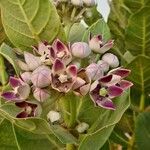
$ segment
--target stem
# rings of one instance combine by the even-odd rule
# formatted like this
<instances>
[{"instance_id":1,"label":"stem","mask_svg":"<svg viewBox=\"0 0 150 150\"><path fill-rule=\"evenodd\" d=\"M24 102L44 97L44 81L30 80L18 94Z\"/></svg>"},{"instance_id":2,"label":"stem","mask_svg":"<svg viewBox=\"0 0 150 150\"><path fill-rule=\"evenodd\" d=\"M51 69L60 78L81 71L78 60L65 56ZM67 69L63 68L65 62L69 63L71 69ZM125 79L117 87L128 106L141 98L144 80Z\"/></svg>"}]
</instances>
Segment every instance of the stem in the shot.
<instances>
[{"instance_id":1,"label":"stem","mask_svg":"<svg viewBox=\"0 0 150 150\"><path fill-rule=\"evenodd\" d=\"M145 98L144 94L141 94L140 101L140 106L139 107L140 111L143 111L145 107Z\"/></svg>"},{"instance_id":2,"label":"stem","mask_svg":"<svg viewBox=\"0 0 150 150\"><path fill-rule=\"evenodd\" d=\"M7 73L5 69L6 69L4 62L4 59L2 55L0 55L0 65L1 75L1 79L2 85L5 85L7 82Z\"/></svg>"},{"instance_id":3,"label":"stem","mask_svg":"<svg viewBox=\"0 0 150 150\"><path fill-rule=\"evenodd\" d=\"M72 144L67 144L66 146L66 150L75 150L75 146Z\"/></svg>"}]
</instances>

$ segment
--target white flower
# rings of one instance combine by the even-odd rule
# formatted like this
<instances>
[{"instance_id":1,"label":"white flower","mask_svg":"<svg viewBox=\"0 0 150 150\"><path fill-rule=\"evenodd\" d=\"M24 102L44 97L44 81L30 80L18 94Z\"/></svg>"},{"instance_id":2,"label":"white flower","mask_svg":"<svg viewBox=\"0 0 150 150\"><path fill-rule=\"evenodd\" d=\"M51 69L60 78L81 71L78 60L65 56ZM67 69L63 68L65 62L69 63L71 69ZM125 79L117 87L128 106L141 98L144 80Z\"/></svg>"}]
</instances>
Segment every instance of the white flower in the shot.
<instances>
[{"instance_id":1,"label":"white flower","mask_svg":"<svg viewBox=\"0 0 150 150\"><path fill-rule=\"evenodd\" d=\"M76 128L76 130L80 133L82 133L86 131L89 127L89 125L87 123L83 122L79 124L78 125Z\"/></svg>"},{"instance_id":2,"label":"white flower","mask_svg":"<svg viewBox=\"0 0 150 150\"><path fill-rule=\"evenodd\" d=\"M60 120L61 116L59 112L55 111L51 110L53 111L50 111L47 115L47 119L51 121L51 123L55 122Z\"/></svg>"}]
</instances>

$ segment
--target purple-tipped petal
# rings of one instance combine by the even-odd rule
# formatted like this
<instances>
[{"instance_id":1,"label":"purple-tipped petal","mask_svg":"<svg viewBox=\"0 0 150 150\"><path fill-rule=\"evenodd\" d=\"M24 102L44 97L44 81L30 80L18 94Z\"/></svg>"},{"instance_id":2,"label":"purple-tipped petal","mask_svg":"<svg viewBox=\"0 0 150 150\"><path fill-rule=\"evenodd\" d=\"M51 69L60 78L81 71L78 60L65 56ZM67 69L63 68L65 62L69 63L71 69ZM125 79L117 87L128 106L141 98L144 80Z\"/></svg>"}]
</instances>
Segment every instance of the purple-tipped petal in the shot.
<instances>
[{"instance_id":1,"label":"purple-tipped petal","mask_svg":"<svg viewBox=\"0 0 150 150\"><path fill-rule=\"evenodd\" d=\"M113 76L112 75L109 75L105 76L101 78L100 79L99 81L103 83L109 83L112 79Z\"/></svg>"},{"instance_id":2,"label":"purple-tipped petal","mask_svg":"<svg viewBox=\"0 0 150 150\"><path fill-rule=\"evenodd\" d=\"M24 111L22 112L21 112L18 114L17 114L16 118L27 118L28 116L28 114Z\"/></svg>"},{"instance_id":3,"label":"purple-tipped petal","mask_svg":"<svg viewBox=\"0 0 150 150\"><path fill-rule=\"evenodd\" d=\"M109 86L111 87L107 87L109 88L107 89L109 97L112 98L119 96L123 93L123 89L117 86Z\"/></svg>"},{"instance_id":4,"label":"purple-tipped petal","mask_svg":"<svg viewBox=\"0 0 150 150\"><path fill-rule=\"evenodd\" d=\"M111 40L109 41L100 48L100 52L103 53L107 52L107 51L113 47L114 42L115 41Z\"/></svg>"},{"instance_id":5,"label":"purple-tipped petal","mask_svg":"<svg viewBox=\"0 0 150 150\"><path fill-rule=\"evenodd\" d=\"M8 91L10 92L5 92L1 94L1 97L6 100L11 101L15 101L19 100L19 97L12 91Z\"/></svg>"},{"instance_id":6,"label":"purple-tipped petal","mask_svg":"<svg viewBox=\"0 0 150 150\"><path fill-rule=\"evenodd\" d=\"M56 53L54 49L52 48L54 47L51 47L49 48L50 52L50 57L54 62L54 60L56 57Z\"/></svg>"},{"instance_id":7,"label":"purple-tipped petal","mask_svg":"<svg viewBox=\"0 0 150 150\"><path fill-rule=\"evenodd\" d=\"M122 77L123 78L127 77L129 75L131 71L132 70L121 68L117 68L112 70L108 73L110 74L114 74Z\"/></svg>"},{"instance_id":8,"label":"purple-tipped petal","mask_svg":"<svg viewBox=\"0 0 150 150\"><path fill-rule=\"evenodd\" d=\"M108 98L102 98L101 100L97 100L96 103L97 105L103 108L111 110L115 110L115 107L112 101Z\"/></svg>"},{"instance_id":9,"label":"purple-tipped petal","mask_svg":"<svg viewBox=\"0 0 150 150\"><path fill-rule=\"evenodd\" d=\"M13 77L10 77L9 80L9 82L12 88L15 88L21 85L21 80L17 78Z\"/></svg>"},{"instance_id":10,"label":"purple-tipped petal","mask_svg":"<svg viewBox=\"0 0 150 150\"><path fill-rule=\"evenodd\" d=\"M56 59L52 67L52 72L55 76L55 74L60 74L64 72L66 68L64 64L60 59Z\"/></svg>"},{"instance_id":11,"label":"purple-tipped petal","mask_svg":"<svg viewBox=\"0 0 150 150\"><path fill-rule=\"evenodd\" d=\"M123 90L127 90L128 89L132 86L133 86L133 83L129 81L125 80L121 80L119 84L119 87L123 89Z\"/></svg>"},{"instance_id":12,"label":"purple-tipped petal","mask_svg":"<svg viewBox=\"0 0 150 150\"><path fill-rule=\"evenodd\" d=\"M70 65L69 67L68 65L66 72L67 70L68 75L73 78L76 78L77 74L77 67L74 65Z\"/></svg>"}]
</instances>

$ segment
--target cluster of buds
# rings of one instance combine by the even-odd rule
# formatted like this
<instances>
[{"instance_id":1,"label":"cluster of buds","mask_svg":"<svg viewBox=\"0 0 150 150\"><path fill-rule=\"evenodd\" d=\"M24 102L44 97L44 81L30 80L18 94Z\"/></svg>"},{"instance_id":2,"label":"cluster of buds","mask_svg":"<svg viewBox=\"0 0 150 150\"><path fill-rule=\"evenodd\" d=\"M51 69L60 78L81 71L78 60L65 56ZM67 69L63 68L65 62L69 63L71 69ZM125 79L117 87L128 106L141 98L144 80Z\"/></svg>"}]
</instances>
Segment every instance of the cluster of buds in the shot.
<instances>
[{"instance_id":1,"label":"cluster of buds","mask_svg":"<svg viewBox=\"0 0 150 150\"><path fill-rule=\"evenodd\" d=\"M76 6L80 6L80 7L84 5L90 7L96 5L96 0L53 0L53 1L56 6L60 3L70 3Z\"/></svg>"},{"instance_id":2,"label":"cluster of buds","mask_svg":"<svg viewBox=\"0 0 150 150\"><path fill-rule=\"evenodd\" d=\"M38 105L29 102L29 96L33 94L34 99L40 102L46 101L51 95L51 90L55 90L58 92L65 94L69 92L74 92L75 95L82 96L89 94L91 98L95 105L107 109L115 110L115 106L113 103L112 99L121 95L127 89L132 86L132 83L123 79L128 76L130 72L130 70L119 67L119 61L116 55L110 53L106 53L113 45L113 40L104 41L101 35L95 35L89 39L89 43L82 42L78 42L71 44L65 44L58 39L54 40L54 41L51 45L46 42L41 42L38 46L34 46L33 48L35 55L24 51L24 62L19 60L18 63L23 72L22 72L18 78L10 77L9 83L13 90L3 92L1 95L2 98L6 100L15 102L17 106L24 110L16 117L27 117L36 116L37 109ZM77 61L82 59L86 61L89 59L91 54L94 55L100 55L98 60L87 65L86 67L81 65L77 65ZM51 116L51 112L49 115Z\"/></svg>"}]
</instances>

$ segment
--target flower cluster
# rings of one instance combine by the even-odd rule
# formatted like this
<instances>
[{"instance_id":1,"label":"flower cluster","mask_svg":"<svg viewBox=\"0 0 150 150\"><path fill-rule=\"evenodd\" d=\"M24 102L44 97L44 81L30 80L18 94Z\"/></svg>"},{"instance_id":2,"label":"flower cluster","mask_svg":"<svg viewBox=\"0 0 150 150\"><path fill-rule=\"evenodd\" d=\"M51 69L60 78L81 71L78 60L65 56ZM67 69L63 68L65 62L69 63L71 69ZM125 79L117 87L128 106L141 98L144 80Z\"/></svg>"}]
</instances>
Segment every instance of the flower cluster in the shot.
<instances>
[{"instance_id":1,"label":"flower cluster","mask_svg":"<svg viewBox=\"0 0 150 150\"><path fill-rule=\"evenodd\" d=\"M1 97L8 101L12 101L16 103L17 106L24 110L16 117L25 117L36 116L37 108L37 104L33 104L28 101L29 95L33 95L36 100L40 102L46 101L50 96L50 90L52 89L64 94L69 92L73 92L79 96L84 96L89 94L91 98L95 105L107 109L115 110L115 106L113 103L112 99L119 96L127 89L132 86L132 83L123 79L128 76L130 72L130 70L119 67L119 62L118 57L111 53L106 53L113 45L113 40L104 41L102 35L96 35L92 37L91 36L88 43L82 42L78 42L71 44L65 44L57 38L51 45L46 42L41 42L38 46L34 46L33 48L35 55L24 51L24 62L19 59L18 63L23 72L22 72L18 78L14 77L10 77L9 82L12 90L1 93ZM98 56L98 58L92 62L89 60L91 55ZM80 61L84 61L91 62L85 68Z\"/></svg>"}]
</instances>

